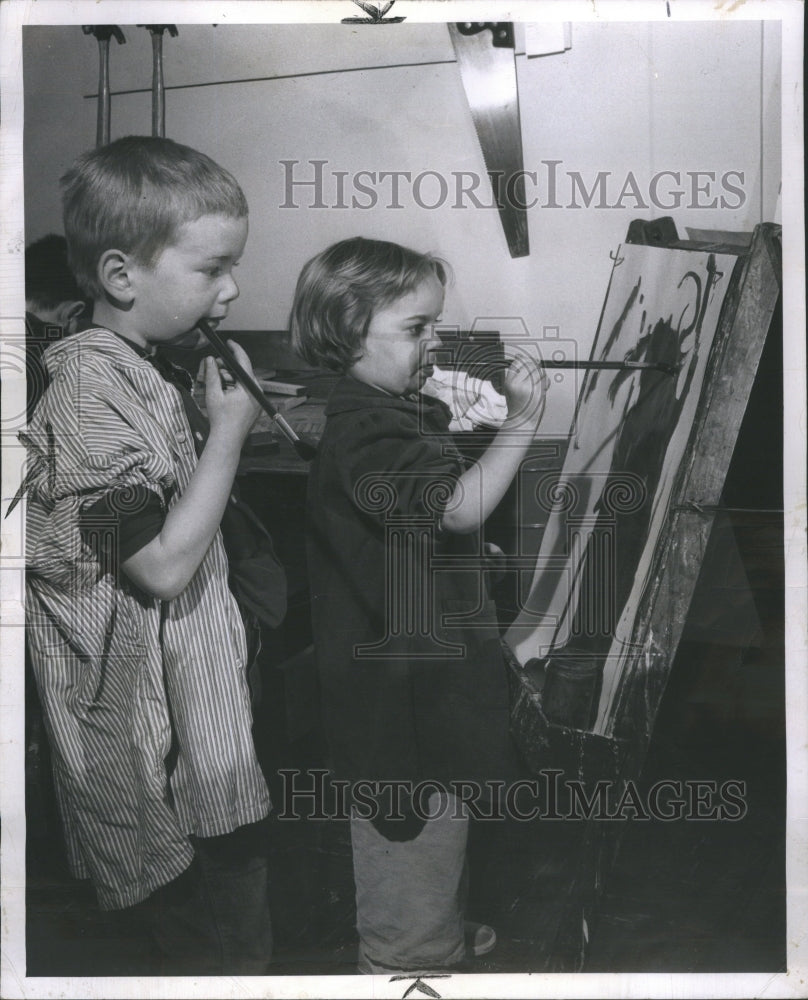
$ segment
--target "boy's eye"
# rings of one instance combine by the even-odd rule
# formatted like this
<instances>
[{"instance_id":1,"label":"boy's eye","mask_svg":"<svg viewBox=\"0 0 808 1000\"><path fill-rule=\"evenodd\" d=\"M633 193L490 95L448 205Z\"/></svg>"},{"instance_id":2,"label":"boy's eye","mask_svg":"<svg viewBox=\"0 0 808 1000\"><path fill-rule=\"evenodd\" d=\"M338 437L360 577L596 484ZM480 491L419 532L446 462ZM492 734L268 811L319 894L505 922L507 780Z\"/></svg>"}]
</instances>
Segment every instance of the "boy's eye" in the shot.
<instances>
[{"instance_id":1,"label":"boy's eye","mask_svg":"<svg viewBox=\"0 0 808 1000\"><path fill-rule=\"evenodd\" d=\"M416 337L420 337L424 330L426 329L425 324L419 324L410 328L410 332L411 336Z\"/></svg>"},{"instance_id":2,"label":"boy's eye","mask_svg":"<svg viewBox=\"0 0 808 1000\"><path fill-rule=\"evenodd\" d=\"M239 266L239 261L235 261L227 265L220 263L211 265L203 269L205 274L210 277L217 277L230 272L233 269Z\"/></svg>"}]
</instances>

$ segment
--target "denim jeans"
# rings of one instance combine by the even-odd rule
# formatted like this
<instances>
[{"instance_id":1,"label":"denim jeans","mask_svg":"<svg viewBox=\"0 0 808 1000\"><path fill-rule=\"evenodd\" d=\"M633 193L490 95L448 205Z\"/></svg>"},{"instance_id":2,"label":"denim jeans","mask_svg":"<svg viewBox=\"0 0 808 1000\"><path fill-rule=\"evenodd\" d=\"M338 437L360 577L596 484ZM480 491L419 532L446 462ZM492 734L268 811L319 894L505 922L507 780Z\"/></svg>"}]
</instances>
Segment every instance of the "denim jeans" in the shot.
<instances>
[{"instance_id":1,"label":"denim jeans","mask_svg":"<svg viewBox=\"0 0 808 1000\"><path fill-rule=\"evenodd\" d=\"M272 935L269 905L266 825L260 821L219 837L190 839L196 852L192 865L179 877L152 896L153 936L162 957L162 973L168 975L265 975L271 959Z\"/></svg>"},{"instance_id":2,"label":"denim jeans","mask_svg":"<svg viewBox=\"0 0 808 1000\"><path fill-rule=\"evenodd\" d=\"M466 850L468 831L468 818L463 806L451 794L434 793L429 799L428 814L437 817L428 820L419 834L412 840L394 841L385 838L368 819L351 818L351 831L357 911L357 928L360 938L358 968L361 973L424 972L453 965L464 959L464 915L467 891Z\"/></svg>"}]
</instances>

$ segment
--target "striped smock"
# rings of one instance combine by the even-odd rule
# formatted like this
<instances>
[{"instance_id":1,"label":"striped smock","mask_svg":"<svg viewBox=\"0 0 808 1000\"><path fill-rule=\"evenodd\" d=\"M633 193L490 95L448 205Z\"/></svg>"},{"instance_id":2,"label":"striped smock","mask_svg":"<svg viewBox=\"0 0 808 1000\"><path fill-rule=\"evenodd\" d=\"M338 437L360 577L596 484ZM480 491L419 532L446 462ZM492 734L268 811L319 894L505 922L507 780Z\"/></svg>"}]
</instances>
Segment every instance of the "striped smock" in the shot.
<instances>
[{"instance_id":1,"label":"striped smock","mask_svg":"<svg viewBox=\"0 0 808 1000\"><path fill-rule=\"evenodd\" d=\"M194 855L187 835L217 836L264 817L270 808L268 791L253 747L244 631L238 607L227 585L228 565L218 533L189 585L173 601L162 601L139 590L114 565L114 516L100 517L93 530L113 533L112 559L88 545L82 512L114 491L116 505L125 510L128 487L141 503L144 487L157 496L166 513L186 488L198 461L180 393L116 334L97 328L78 333L50 348L43 356L52 381L22 438L28 449L26 541L26 609L30 656L53 752L55 781L71 869L77 877L92 877L103 909L132 905L185 870Z\"/></svg>"}]
</instances>

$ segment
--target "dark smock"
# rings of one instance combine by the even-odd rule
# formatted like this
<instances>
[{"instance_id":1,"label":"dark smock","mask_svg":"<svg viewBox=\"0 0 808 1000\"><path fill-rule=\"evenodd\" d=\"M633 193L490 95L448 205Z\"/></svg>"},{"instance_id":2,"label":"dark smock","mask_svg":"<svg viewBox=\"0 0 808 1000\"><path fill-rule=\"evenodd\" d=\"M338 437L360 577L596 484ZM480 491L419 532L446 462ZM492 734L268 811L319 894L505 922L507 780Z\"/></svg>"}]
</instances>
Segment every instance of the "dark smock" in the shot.
<instances>
[{"instance_id":1,"label":"dark smock","mask_svg":"<svg viewBox=\"0 0 808 1000\"><path fill-rule=\"evenodd\" d=\"M339 380L327 404L325 432L310 474L308 496L310 584L324 726L334 773L347 780L467 781L507 780L513 766L506 677L493 603L487 593L480 532L460 536L440 529L441 515L465 466L448 433L449 409L436 399L394 397L347 376ZM356 646L383 643L372 655L361 655Z\"/></svg>"}]
</instances>

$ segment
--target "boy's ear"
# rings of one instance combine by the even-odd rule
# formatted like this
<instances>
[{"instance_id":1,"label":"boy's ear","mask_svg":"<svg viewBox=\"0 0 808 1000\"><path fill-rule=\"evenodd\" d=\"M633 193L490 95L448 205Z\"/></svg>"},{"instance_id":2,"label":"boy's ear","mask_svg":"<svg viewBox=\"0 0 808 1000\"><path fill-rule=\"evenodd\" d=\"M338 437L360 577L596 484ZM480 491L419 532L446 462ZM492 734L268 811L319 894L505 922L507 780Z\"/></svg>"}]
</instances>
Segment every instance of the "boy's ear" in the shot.
<instances>
[{"instance_id":1,"label":"boy's ear","mask_svg":"<svg viewBox=\"0 0 808 1000\"><path fill-rule=\"evenodd\" d=\"M97 269L97 274L100 284L111 297L122 302L131 302L134 297L134 290L132 286L131 274L132 258L124 252L116 249L109 249L104 252L99 259Z\"/></svg>"}]
</instances>

